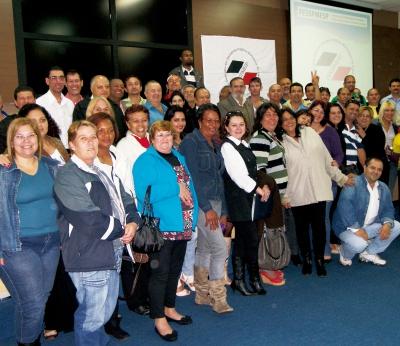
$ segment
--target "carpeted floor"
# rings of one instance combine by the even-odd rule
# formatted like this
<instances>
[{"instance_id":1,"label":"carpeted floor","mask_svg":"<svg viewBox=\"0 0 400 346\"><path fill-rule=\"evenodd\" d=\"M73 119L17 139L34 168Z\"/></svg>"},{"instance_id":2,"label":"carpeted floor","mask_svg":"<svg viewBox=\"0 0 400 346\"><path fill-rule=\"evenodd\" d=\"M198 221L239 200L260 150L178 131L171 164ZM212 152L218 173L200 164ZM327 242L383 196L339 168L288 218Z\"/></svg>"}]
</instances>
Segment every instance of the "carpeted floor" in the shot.
<instances>
[{"instance_id":1,"label":"carpeted floor","mask_svg":"<svg viewBox=\"0 0 400 346\"><path fill-rule=\"evenodd\" d=\"M356 260L352 267L341 267L336 255L332 263L327 265L328 278L318 278L315 273L305 278L296 267L290 266L286 269L287 283L282 287L267 287L269 293L265 296L243 297L229 291L229 303L236 309L233 313L220 316L213 312L211 308L194 306L194 295L177 299L177 308L182 312L192 316L194 323L189 326L176 326L179 336L176 345L204 346L225 345L373 345L398 345L400 341L400 242L398 238L383 256L388 262L387 267L377 267L370 264L360 263ZM152 321L147 317L142 317L127 310L125 304L121 301L120 308L123 317L122 326L131 334L131 338L123 342L112 341L111 345L159 345L166 344L154 333ZM14 345L13 300L0 301L0 345ZM56 340L43 342L46 345L73 345L73 333L60 335Z\"/></svg>"}]
</instances>

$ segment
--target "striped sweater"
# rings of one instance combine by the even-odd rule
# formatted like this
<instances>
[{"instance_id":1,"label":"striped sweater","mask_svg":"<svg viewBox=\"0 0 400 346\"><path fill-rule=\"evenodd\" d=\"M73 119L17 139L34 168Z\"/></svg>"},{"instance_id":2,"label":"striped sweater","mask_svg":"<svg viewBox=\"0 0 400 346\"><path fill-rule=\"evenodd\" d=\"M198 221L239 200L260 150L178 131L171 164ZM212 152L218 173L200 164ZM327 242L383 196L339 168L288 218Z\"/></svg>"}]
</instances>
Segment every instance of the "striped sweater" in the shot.
<instances>
[{"instance_id":1,"label":"striped sweater","mask_svg":"<svg viewBox=\"0 0 400 346\"><path fill-rule=\"evenodd\" d=\"M278 186L281 197L282 199L285 195L288 181L288 176L284 158L284 149L281 143L275 138L265 129L260 129L254 133L250 141L250 147L256 157L257 169L260 170L265 169L267 174L274 178Z\"/></svg>"}]
</instances>

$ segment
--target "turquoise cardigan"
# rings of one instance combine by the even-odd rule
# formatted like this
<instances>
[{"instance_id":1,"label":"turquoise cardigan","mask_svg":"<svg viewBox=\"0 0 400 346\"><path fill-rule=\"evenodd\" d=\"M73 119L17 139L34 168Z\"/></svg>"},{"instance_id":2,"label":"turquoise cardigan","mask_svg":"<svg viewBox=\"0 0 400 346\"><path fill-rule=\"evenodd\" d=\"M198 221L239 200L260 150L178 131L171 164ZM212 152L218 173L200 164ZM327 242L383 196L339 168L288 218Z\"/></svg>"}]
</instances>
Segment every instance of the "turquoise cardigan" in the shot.
<instances>
[{"instance_id":1,"label":"turquoise cardigan","mask_svg":"<svg viewBox=\"0 0 400 346\"><path fill-rule=\"evenodd\" d=\"M179 195L179 187L176 174L170 164L151 146L148 150L138 157L133 167L133 176L135 189L138 205L138 211L142 213L143 207L143 203L147 187L151 184L151 195L150 200L153 207L154 216L160 218L160 231L165 232L183 232L184 228L183 221L181 202ZM194 204L193 223L193 231L197 223L198 213L198 202L192 179L184 158L178 151L172 148L172 152L178 159L190 176L190 190Z\"/></svg>"}]
</instances>

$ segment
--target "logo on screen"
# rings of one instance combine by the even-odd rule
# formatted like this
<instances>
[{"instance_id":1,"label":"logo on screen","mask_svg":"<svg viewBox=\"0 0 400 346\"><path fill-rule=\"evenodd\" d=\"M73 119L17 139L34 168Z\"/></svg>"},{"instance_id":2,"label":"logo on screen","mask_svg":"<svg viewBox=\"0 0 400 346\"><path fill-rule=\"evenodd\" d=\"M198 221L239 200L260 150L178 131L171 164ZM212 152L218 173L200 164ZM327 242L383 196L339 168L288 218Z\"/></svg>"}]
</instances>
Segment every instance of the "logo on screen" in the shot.
<instances>
[{"instance_id":1,"label":"logo on screen","mask_svg":"<svg viewBox=\"0 0 400 346\"><path fill-rule=\"evenodd\" d=\"M259 67L256 60L252 54L248 51L242 48L237 48L230 52L227 57L225 63L225 78L227 85L233 77L239 77L243 78L245 85L249 85L250 80L258 75L259 75Z\"/></svg>"},{"instance_id":2,"label":"logo on screen","mask_svg":"<svg viewBox=\"0 0 400 346\"><path fill-rule=\"evenodd\" d=\"M354 74L353 58L351 52L345 44L337 40L331 39L321 43L314 53L314 65L321 79L325 81L330 81L337 84L339 88L342 84L345 76L349 74Z\"/></svg>"}]
</instances>

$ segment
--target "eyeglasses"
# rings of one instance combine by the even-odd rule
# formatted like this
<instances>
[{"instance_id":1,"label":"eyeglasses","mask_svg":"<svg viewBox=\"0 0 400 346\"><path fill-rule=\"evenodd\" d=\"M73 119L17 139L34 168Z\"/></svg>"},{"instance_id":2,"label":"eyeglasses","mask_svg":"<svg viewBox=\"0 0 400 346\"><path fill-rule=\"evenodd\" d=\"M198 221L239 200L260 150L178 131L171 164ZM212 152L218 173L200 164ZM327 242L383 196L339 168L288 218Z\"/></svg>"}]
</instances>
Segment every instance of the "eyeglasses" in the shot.
<instances>
[{"instance_id":1,"label":"eyeglasses","mask_svg":"<svg viewBox=\"0 0 400 346\"><path fill-rule=\"evenodd\" d=\"M49 78L51 81L55 81L57 80L61 81L65 81L65 76L49 76Z\"/></svg>"},{"instance_id":2,"label":"eyeglasses","mask_svg":"<svg viewBox=\"0 0 400 346\"><path fill-rule=\"evenodd\" d=\"M30 141L34 139L35 137L36 139L36 134L34 133L30 133L32 134L24 135L19 135L21 134L15 135L15 140L19 142L22 142L26 140Z\"/></svg>"},{"instance_id":3,"label":"eyeglasses","mask_svg":"<svg viewBox=\"0 0 400 346\"><path fill-rule=\"evenodd\" d=\"M171 132L168 132L164 133L159 133L154 136L156 137L154 138L159 139L167 138L173 135L172 134Z\"/></svg>"}]
</instances>

